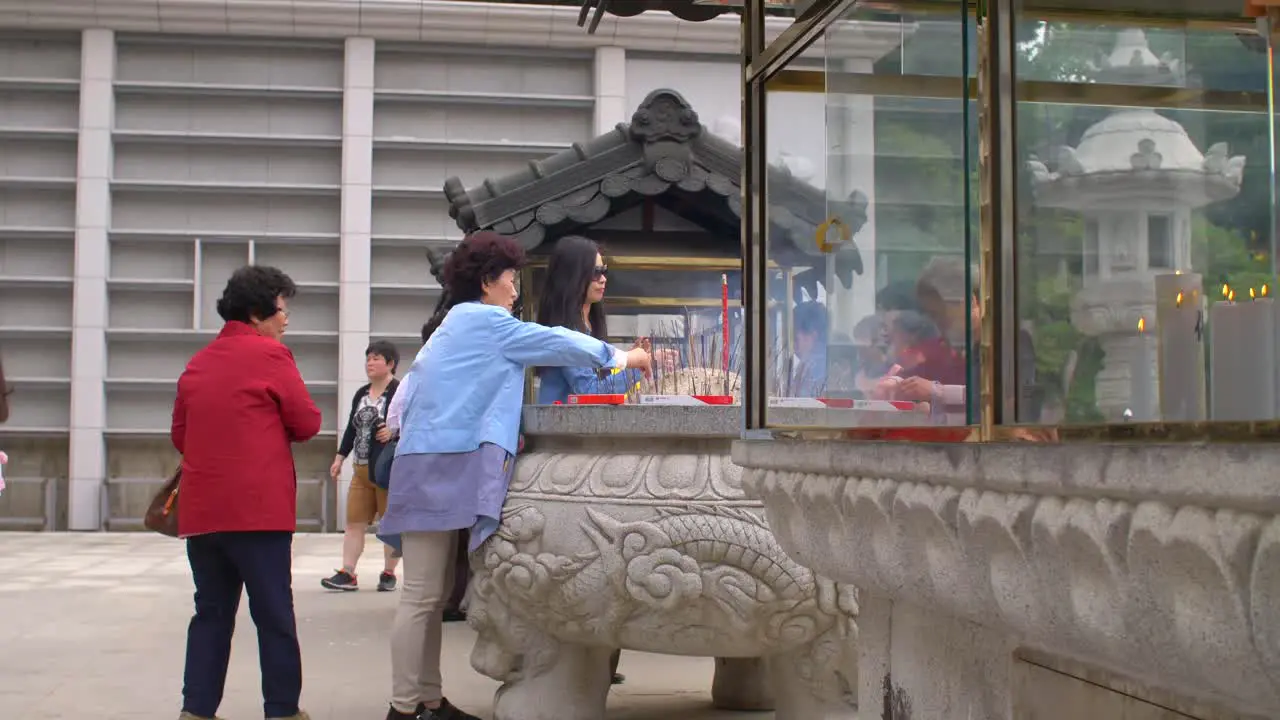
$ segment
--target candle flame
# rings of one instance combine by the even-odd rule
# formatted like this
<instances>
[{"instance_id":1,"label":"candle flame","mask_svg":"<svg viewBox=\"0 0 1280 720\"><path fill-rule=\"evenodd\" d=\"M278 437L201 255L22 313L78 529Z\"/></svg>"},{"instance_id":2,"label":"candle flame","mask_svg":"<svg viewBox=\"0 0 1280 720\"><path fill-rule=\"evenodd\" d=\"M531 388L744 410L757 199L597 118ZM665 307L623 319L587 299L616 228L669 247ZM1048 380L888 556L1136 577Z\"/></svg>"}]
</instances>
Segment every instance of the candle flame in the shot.
<instances>
[{"instance_id":1,"label":"candle flame","mask_svg":"<svg viewBox=\"0 0 1280 720\"><path fill-rule=\"evenodd\" d=\"M1139 333L1145 333L1145 318L1140 318L1137 327Z\"/></svg>"},{"instance_id":2,"label":"candle flame","mask_svg":"<svg viewBox=\"0 0 1280 720\"><path fill-rule=\"evenodd\" d=\"M1175 270L1175 275L1182 275L1184 271L1180 270Z\"/></svg>"},{"instance_id":3,"label":"candle flame","mask_svg":"<svg viewBox=\"0 0 1280 720\"><path fill-rule=\"evenodd\" d=\"M1231 291L1228 285L1224 283L1222 287L1221 293L1224 298L1229 298Z\"/></svg>"},{"instance_id":4,"label":"candle flame","mask_svg":"<svg viewBox=\"0 0 1280 720\"><path fill-rule=\"evenodd\" d=\"M1251 299L1256 299L1257 297L1255 289L1251 287L1249 290L1249 295Z\"/></svg>"},{"instance_id":5,"label":"candle flame","mask_svg":"<svg viewBox=\"0 0 1280 720\"><path fill-rule=\"evenodd\" d=\"M1264 283L1261 287L1260 296L1266 298L1269 294L1269 285Z\"/></svg>"},{"instance_id":6,"label":"candle flame","mask_svg":"<svg viewBox=\"0 0 1280 720\"><path fill-rule=\"evenodd\" d=\"M1230 290L1227 296L1227 300L1230 302L1234 302L1235 292L1234 290Z\"/></svg>"},{"instance_id":7,"label":"candle flame","mask_svg":"<svg viewBox=\"0 0 1280 720\"><path fill-rule=\"evenodd\" d=\"M1176 296L1175 301L1176 307L1180 307L1182 305L1184 298L1183 292L1179 291Z\"/></svg>"}]
</instances>

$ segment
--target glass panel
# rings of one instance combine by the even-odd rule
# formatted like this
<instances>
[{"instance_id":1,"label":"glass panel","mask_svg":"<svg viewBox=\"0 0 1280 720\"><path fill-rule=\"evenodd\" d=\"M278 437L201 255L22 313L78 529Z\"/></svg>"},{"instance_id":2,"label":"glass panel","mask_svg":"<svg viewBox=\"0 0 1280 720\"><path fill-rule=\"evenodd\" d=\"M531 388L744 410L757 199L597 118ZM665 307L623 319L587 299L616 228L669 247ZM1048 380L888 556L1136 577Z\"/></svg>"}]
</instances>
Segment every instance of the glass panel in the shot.
<instances>
[{"instance_id":1,"label":"glass panel","mask_svg":"<svg viewBox=\"0 0 1280 720\"><path fill-rule=\"evenodd\" d=\"M824 79L800 92L788 91L801 83L792 75L770 86L768 150L774 169L769 181L769 258L781 270L771 292L769 425L879 428L970 424L970 391L976 399L975 353L976 213L970 206L969 183L976 183L976 119L961 79L972 40L971 21L960 13L903 15L854 10L833 24L802 60L821 56ZM820 128L809 127L815 115L823 120Z\"/></svg>"},{"instance_id":2,"label":"glass panel","mask_svg":"<svg viewBox=\"0 0 1280 720\"><path fill-rule=\"evenodd\" d=\"M1274 284L1273 190L1267 42L1234 28L1147 27L1046 21L1022 4L1017 15L1017 149L1022 177L1018 188L1017 283L1019 423L1054 424L1273 419L1278 413L1276 347L1280 317L1269 295Z\"/></svg>"}]
</instances>

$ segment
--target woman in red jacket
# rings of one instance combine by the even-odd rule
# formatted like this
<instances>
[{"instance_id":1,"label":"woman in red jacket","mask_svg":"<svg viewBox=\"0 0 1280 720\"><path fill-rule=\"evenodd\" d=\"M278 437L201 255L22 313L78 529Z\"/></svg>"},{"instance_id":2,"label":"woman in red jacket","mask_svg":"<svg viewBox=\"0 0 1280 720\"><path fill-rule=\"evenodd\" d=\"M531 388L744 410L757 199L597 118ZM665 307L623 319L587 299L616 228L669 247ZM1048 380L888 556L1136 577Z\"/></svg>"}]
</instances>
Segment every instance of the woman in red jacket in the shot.
<instances>
[{"instance_id":1,"label":"woman in red jacket","mask_svg":"<svg viewBox=\"0 0 1280 720\"><path fill-rule=\"evenodd\" d=\"M289 349L281 342L289 320L288 300L296 294L296 284L279 269L249 265L233 273L216 308L226 323L216 338L190 360L178 383L171 430L172 444L183 454L178 533L185 539L195 587L195 613L188 630L181 720L213 719L222 697L236 615L242 590L247 591L250 611L258 632L265 718L308 720L298 706L302 677L291 584L291 544L296 525L296 476L291 444L311 439L321 428L321 414L312 401Z\"/></svg>"}]
</instances>

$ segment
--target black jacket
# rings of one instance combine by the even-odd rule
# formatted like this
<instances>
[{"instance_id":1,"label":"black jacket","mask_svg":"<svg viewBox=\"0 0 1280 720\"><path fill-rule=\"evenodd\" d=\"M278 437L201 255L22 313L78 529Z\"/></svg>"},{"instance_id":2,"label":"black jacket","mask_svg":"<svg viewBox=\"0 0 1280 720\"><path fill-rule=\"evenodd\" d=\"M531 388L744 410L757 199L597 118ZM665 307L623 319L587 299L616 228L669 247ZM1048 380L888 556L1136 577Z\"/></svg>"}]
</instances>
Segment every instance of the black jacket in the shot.
<instances>
[{"instance_id":1,"label":"black jacket","mask_svg":"<svg viewBox=\"0 0 1280 720\"><path fill-rule=\"evenodd\" d=\"M367 384L357 390L353 398L345 430L337 453L345 457L349 456L354 447L356 437L355 436L354 416L363 398L368 395L371 385ZM384 392L386 400L382 415L384 420L399 384L399 380L393 378ZM377 459L385 445L377 441L375 437L370 437L370 455L368 459L370 469L376 465Z\"/></svg>"}]
</instances>

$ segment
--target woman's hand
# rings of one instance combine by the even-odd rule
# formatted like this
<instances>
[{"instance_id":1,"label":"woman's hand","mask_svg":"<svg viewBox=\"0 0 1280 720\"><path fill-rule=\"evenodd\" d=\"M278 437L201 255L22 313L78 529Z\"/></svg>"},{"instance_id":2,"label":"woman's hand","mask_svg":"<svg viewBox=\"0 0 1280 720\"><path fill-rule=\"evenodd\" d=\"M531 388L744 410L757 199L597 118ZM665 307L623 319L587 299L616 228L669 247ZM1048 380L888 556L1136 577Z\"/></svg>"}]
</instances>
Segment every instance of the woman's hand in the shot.
<instances>
[{"instance_id":1,"label":"woman's hand","mask_svg":"<svg viewBox=\"0 0 1280 720\"><path fill-rule=\"evenodd\" d=\"M916 402L926 402L932 399L935 388L935 382L914 376L902 381L898 388L898 398Z\"/></svg>"},{"instance_id":2,"label":"woman's hand","mask_svg":"<svg viewBox=\"0 0 1280 720\"><path fill-rule=\"evenodd\" d=\"M381 425L375 434L375 439L380 443L385 444L391 440L393 436L391 430L384 425Z\"/></svg>"},{"instance_id":3,"label":"woman's hand","mask_svg":"<svg viewBox=\"0 0 1280 720\"><path fill-rule=\"evenodd\" d=\"M644 377L648 378L652 378L652 358L649 352L643 348L639 347L635 347L626 353L627 365L627 369L640 369L643 373Z\"/></svg>"},{"instance_id":4,"label":"woman's hand","mask_svg":"<svg viewBox=\"0 0 1280 720\"><path fill-rule=\"evenodd\" d=\"M329 472L332 479L337 480L340 474L346 458L342 455L338 453L335 457L330 467Z\"/></svg>"},{"instance_id":5,"label":"woman's hand","mask_svg":"<svg viewBox=\"0 0 1280 720\"><path fill-rule=\"evenodd\" d=\"M679 351L673 348L660 348L652 353L655 365L663 370L663 372L674 372L679 368L680 356Z\"/></svg>"}]
</instances>

